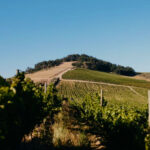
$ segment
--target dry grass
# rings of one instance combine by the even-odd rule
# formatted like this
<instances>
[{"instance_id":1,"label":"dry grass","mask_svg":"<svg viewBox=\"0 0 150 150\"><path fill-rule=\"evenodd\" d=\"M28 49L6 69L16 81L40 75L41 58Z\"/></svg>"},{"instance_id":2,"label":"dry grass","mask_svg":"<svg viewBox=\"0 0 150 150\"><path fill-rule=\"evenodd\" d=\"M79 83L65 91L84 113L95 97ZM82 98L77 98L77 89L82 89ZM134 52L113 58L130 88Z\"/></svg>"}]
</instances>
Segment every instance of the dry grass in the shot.
<instances>
[{"instance_id":1,"label":"dry grass","mask_svg":"<svg viewBox=\"0 0 150 150\"><path fill-rule=\"evenodd\" d=\"M102 142L103 138L99 136L95 135L95 132L90 132L94 130L91 127L85 123L79 121L75 116L76 110L72 109L68 101L63 101L62 106L62 110L57 114L55 114L53 124L49 119L49 118L44 119L43 123L39 126L34 128L33 132L26 136L22 142L21 149L18 150L24 150L28 147L30 149L32 149L32 147L39 149L50 150L48 149L67 150L82 150L86 149L86 150L90 149L97 150L102 150L106 149Z\"/></svg>"},{"instance_id":2,"label":"dry grass","mask_svg":"<svg viewBox=\"0 0 150 150\"><path fill-rule=\"evenodd\" d=\"M142 73L138 75L137 75L134 77L133 78L141 80L145 80L150 81L150 73Z\"/></svg>"},{"instance_id":3,"label":"dry grass","mask_svg":"<svg viewBox=\"0 0 150 150\"><path fill-rule=\"evenodd\" d=\"M55 122L52 127L53 131L53 143L55 147L59 147L63 146L70 147L87 147L89 143L89 141L86 135L83 131L79 130L80 129L80 125L76 125L77 121L70 113L70 111L69 104L64 101L63 104L63 110L56 115L55 116ZM78 128L73 128L76 127Z\"/></svg>"},{"instance_id":4,"label":"dry grass","mask_svg":"<svg viewBox=\"0 0 150 150\"><path fill-rule=\"evenodd\" d=\"M54 124L53 128L54 132L53 137L53 142L54 146L58 147L63 146L73 146L77 147L86 146L88 144L86 135L83 133L78 131L74 131L74 132L69 129L62 124L61 123L57 123L55 124Z\"/></svg>"},{"instance_id":5,"label":"dry grass","mask_svg":"<svg viewBox=\"0 0 150 150\"><path fill-rule=\"evenodd\" d=\"M39 71L35 72L36 73L26 74L26 78L30 78L31 79L35 82L42 82L42 81L46 82L50 82L53 78L57 78L57 77L61 78L62 74L72 69L73 68L72 63L74 62L65 62L60 65L55 67L52 67L52 68Z\"/></svg>"}]
</instances>

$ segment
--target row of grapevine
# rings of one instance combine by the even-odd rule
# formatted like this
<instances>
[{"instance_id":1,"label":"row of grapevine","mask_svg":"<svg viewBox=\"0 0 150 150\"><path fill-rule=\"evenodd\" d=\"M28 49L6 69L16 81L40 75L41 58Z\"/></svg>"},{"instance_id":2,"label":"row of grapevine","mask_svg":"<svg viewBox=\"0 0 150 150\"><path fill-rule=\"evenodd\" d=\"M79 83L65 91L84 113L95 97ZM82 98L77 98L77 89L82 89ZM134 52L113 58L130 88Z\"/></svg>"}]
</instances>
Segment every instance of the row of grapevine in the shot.
<instances>
[{"instance_id":1,"label":"row of grapevine","mask_svg":"<svg viewBox=\"0 0 150 150\"><path fill-rule=\"evenodd\" d=\"M98 84L85 83L77 82L61 81L57 88L59 94L68 98L79 99L83 100L81 99L88 93L92 93L96 92L100 94L101 89L103 89L103 93L105 98L110 102L109 104L113 103L122 104L122 103L130 105L135 106L135 105L139 107L145 107L147 104L147 89L141 88L135 88L134 86L134 89L139 95L136 94L127 87L122 87L106 85ZM140 95L142 96L139 96Z\"/></svg>"},{"instance_id":2,"label":"row of grapevine","mask_svg":"<svg viewBox=\"0 0 150 150\"><path fill-rule=\"evenodd\" d=\"M78 118L84 122L85 122L91 125L98 132L99 130L105 132L105 135L107 135L107 139L108 143L107 142L108 149L123 150L144 150L145 148L145 139L147 132L146 133L147 125L147 119L148 113L146 109L140 109L136 107L124 105L117 105L113 104L104 106L105 107L100 107L100 97L96 94L88 94L81 100L83 101L76 100L71 102L72 107L78 112ZM102 134L100 133L102 132L98 133L96 134Z\"/></svg>"},{"instance_id":3,"label":"row of grapevine","mask_svg":"<svg viewBox=\"0 0 150 150\"><path fill-rule=\"evenodd\" d=\"M60 101L56 94L55 89L51 86L49 86L48 92L45 94L43 89L42 86L37 86L29 79L25 79L25 77L23 73L19 73L17 76L12 79L8 81L0 87L0 147L6 150L11 150L16 149L17 145L18 146L25 134L29 134L34 128L34 127L42 122L44 117L48 115L52 116L57 110L60 104Z\"/></svg>"}]
</instances>

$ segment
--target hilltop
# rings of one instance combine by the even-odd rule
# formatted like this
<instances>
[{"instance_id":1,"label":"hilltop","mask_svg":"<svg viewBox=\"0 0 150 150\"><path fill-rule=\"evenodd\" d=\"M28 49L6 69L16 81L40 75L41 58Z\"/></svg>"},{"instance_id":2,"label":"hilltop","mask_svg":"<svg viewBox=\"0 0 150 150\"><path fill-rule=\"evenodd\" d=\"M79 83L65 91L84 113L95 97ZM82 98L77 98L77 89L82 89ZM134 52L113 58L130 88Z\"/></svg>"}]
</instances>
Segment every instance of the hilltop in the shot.
<instances>
[{"instance_id":1,"label":"hilltop","mask_svg":"<svg viewBox=\"0 0 150 150\"><path fill-rule=\"evenodd\" d=\"M79 54L75 54L71 55L68 55L68 56L61 59L51 60L40 62L36 64L35 64L34 68L27 67L26 73L31 73L39 71L44 69L48 69L52 67L58 66L63 63L66 62L70 62L75 61L72 65L79 68L84 68L94 70L106 72L113 72L117 74L129 76L133 76L137 74L136 73L134 69L130 67L126 67L119 65L114 64L100 59L94 58L96 57L89 56L85 54L80 55Z\"/></svg>"}]
</instances>

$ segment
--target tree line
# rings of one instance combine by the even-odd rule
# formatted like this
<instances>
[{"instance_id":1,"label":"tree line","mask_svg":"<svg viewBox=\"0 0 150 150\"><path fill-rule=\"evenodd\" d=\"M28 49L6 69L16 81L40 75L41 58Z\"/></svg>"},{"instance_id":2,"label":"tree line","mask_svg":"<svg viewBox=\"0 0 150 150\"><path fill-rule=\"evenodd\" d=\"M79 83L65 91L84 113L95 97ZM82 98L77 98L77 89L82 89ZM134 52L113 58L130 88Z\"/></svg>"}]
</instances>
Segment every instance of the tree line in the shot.
<instances>
[{"instance_id":1,"label":"tree line","mask_svg":"<svg viewBox=\"0 0 150 150\"><path fill-rule=\"evenodd\" d=\"M96 57L89 56L85 54L80 55L78 54L74 54L72 55L68 55L68 56L61 59L51 60L47 61L43 61L39 63L35 64L34 68L27 67L29 68L26 69L26 73L32 73L43 69L47 69L51 67L57 66L64 62L77 61L72 65L80 68L84 68L94 70L106 72L112 72L117 74L129 76L133 76L137 74L136 73L134 69L130 67L126 67L119 65L114 64L106 61L104 61L100 59L94 58Z\"/></svg>"}]
</instances>

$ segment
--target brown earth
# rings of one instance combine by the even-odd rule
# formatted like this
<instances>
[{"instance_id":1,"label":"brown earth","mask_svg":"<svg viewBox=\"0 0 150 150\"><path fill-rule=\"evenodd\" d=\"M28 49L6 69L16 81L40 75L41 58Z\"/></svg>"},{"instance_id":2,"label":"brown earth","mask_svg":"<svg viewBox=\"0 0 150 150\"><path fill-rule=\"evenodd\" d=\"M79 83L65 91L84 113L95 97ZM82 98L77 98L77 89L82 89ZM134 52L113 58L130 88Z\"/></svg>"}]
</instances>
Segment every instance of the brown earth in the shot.
<instances>
[{"instance_id":1,"label":"brown earth","mask_svg":"<svg viewBox=\"0 0 150 150\"><path fill-rule=\"evenodd\" d=\"M34 73L28 74L26 74L26 78L30 78L32 80L37 83L38 82L49 82L54 78L59 78L61 79L62 74L63 74L68 71L72 69L73 69L72 63L74 62L65 62L61 64L62 65L57 66L47 69L38 71Z\"/></svg>"},{"instance_id":2,"label":"brown earth","mask_svg":"<svg viewBox=\"0 0 150 150\"><path fill-rule=\"evenodd\" d=\"M142 73L140 74L139 74L133 77L133 78L137 79L150 81L150 73Z\"/></svg>"}]
</instances>

